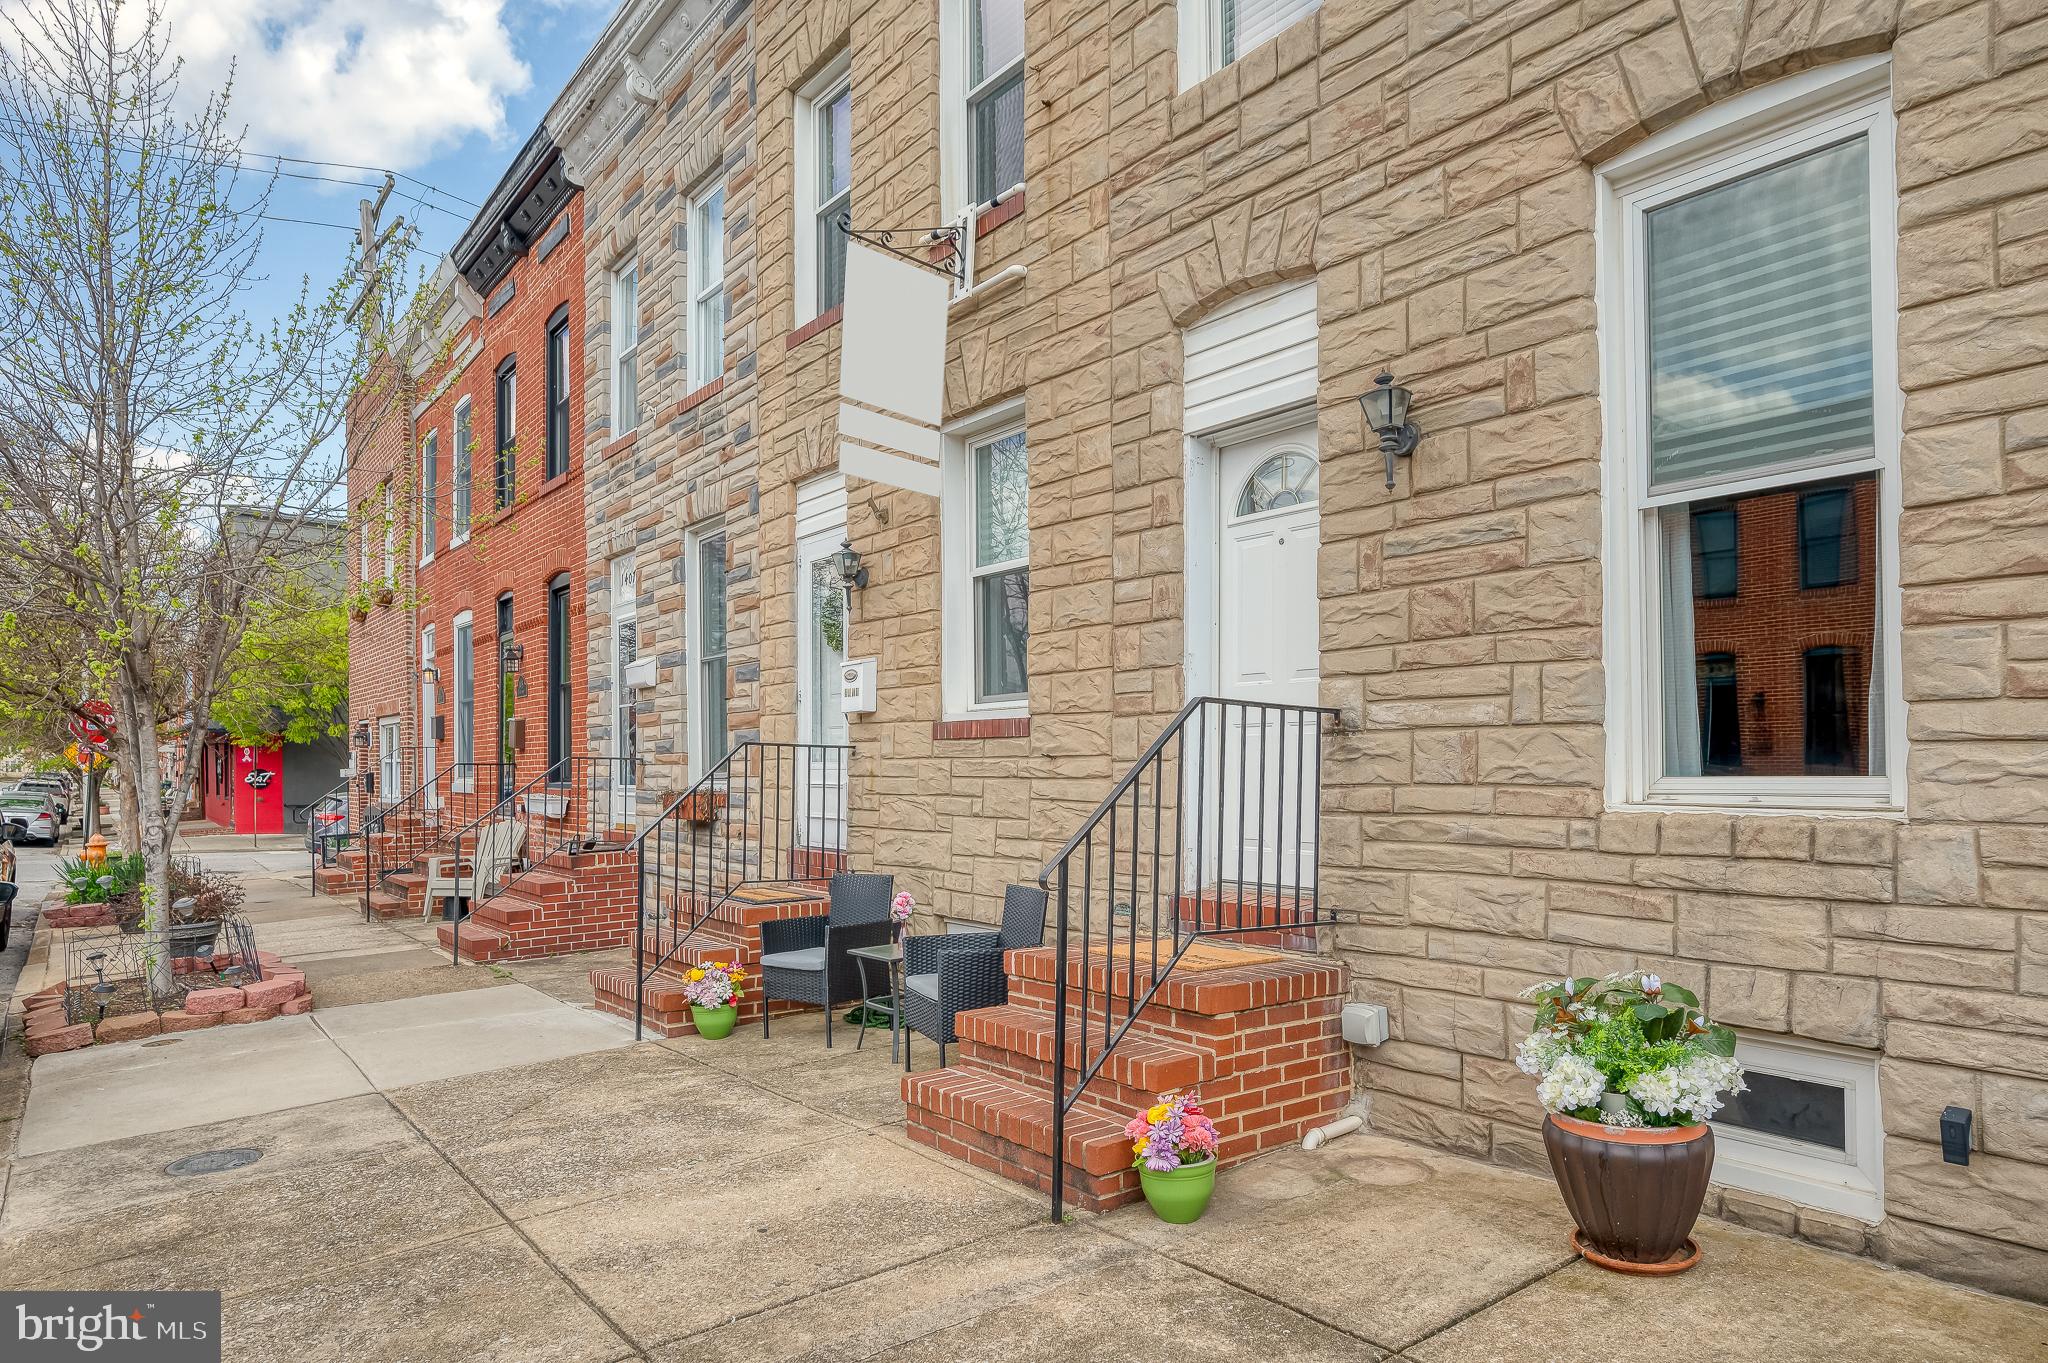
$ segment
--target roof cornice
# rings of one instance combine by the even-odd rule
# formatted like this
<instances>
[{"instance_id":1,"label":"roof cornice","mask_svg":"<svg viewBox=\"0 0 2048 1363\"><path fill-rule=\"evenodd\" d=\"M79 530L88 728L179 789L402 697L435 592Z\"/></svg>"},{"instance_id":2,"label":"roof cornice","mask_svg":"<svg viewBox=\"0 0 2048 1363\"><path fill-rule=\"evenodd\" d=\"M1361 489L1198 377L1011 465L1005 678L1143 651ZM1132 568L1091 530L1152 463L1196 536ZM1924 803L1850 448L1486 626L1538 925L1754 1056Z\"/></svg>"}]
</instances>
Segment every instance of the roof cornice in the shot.
<instances>
[{"instance_id":1,"label":"roof cornice","mask_svg":"<svg viewBox=\"0 0 2048 1363\"><path fill-rule=\"evenodd\" d=\"M544 124L560 148L569 182L582 187L622 131L642 112L653 108L677 69L710 27L724 0L624 0L546 116Z\"/></svg>"}]
</instances>

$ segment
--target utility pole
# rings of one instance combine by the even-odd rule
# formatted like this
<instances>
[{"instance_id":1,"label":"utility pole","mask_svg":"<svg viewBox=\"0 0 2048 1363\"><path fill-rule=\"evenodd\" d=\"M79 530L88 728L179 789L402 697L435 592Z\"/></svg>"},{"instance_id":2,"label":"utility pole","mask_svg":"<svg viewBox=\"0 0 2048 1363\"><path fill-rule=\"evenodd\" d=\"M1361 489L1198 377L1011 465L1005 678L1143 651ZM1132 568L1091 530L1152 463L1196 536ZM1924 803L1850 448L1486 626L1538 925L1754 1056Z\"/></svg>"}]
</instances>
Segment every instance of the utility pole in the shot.
<instances>
[{"instance_id":1,"label":"utility pole","mask_svg":"<svg viewBox=\"0 0 2048 1363\"><path fill-rule=\"evenodd\" d=\"M382 325L379 264L381 248L405 225L402 215L380 231L379 217L395 187L395 176L388 172L374 201L366 198L359 201L359 239L360 253L358 269L363 286L350 313L351 318L360 316L366 340L376 341Z\"/></svg>"}]
</instances>

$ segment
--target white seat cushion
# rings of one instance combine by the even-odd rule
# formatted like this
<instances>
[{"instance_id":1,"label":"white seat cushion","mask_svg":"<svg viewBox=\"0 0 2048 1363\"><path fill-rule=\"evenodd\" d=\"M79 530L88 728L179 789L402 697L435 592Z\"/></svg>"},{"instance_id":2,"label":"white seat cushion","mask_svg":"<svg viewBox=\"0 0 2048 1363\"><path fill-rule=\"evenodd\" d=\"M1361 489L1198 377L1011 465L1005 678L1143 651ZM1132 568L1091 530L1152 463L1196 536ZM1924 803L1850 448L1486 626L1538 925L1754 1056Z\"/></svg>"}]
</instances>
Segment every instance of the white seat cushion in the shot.
<instances>
[{"instance_id":1,"label":"white seat cushion","mask_svg":"<svg viewBox=\"0 0 2048 1363\"><path fill-rule=\"evenodd\" d=\"M939 977L937 972L908 976L905 982L907 989L937 1003L939 995Z\"/></svg>"},{"instance_id":2,"label":"white seat cushion","mask_svg":"<svg viewBox=\"0 0 2048 1363\"><path fill-rule=\"evenodd\" d=\"M825 969L825 950L822 946L767 954L760 959L760 966L764 969L782 969L818 973Z\"/></svg>"}]
</instances>

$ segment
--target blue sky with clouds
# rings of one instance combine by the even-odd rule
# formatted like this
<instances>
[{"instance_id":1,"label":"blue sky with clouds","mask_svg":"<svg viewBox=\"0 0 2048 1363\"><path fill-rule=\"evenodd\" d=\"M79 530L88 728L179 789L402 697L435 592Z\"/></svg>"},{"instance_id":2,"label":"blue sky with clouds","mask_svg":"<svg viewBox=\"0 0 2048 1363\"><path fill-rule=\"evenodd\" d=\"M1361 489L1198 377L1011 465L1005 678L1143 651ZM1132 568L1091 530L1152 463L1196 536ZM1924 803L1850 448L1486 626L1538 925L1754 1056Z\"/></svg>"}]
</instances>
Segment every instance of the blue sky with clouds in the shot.
<instances>
[{"instance_id":1,"label":"blue sky with clouds","mask_svg":"<svg viewBox=\"0 0 2048 1363\"><path fill-rule=\"evenodd\" d=\"M481 202L538 123L612 12L613 0L164 0L173 48L184 62L188 94L233 80L232 121L247 128L247 150L404 172L387 214L402 213L422 229L415 267L428 270L467 226L474 202ZM323 288L342 268L357 207L366 190L353 181L378 181L374 172L286 161L272 196L270 214L334 227L278 221L265 223L264 281L252 294L249 305L259 317L286 306L305 274Z\"/></svg>"}]
</instances>

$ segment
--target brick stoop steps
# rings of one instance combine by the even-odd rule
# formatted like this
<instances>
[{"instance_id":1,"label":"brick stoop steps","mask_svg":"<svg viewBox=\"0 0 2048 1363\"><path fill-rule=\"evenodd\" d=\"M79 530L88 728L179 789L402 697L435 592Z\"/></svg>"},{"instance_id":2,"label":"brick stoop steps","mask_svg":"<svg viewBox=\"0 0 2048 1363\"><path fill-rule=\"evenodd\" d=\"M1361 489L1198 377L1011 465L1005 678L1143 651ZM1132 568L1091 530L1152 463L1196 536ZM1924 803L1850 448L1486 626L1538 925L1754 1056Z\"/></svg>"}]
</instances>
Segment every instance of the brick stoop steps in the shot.
<instances>
[{"instance_id":1,"label":"brick stoop steps","mask_svg":"<svg viewBox=\"0 0 2048 1363\"><path fill-rule=\"evenodd\" d=\"M667 1038L694 1034L695 1030L683 991L684 972L705 960L736 960L752 976L757 976L761 954L761 923L777 919L824 915L830 907L823 883L801 882L743 891L720 905L670 961L666 962L648 983L642 1024L648 1035ZM630 965L621 969L593 969L590 976L597 1010L631 1019L634 1013L635 969ZM750 990L740 1003L739 1018L741 1025L761 1019L759 990ZM658 944L650 933L644 945L650 960L674 941L671 935ZM777 1003L776 1013L803 1011L805 1005Z\"/></svg>"},{"instance_id":2,"label":"brick stoop steps","mask_svg":"<svg viewBox=\"0 0 2048 1363\"><path fill-rule=\"evenodd\" d=\"M521 959L630 945L633 930L637 855L628 845L616 844L572 853L566 850L550 853L538 867L527 871L476 905L462 925L459 946L461 959L476 962ZM424 875L402 895L406 912L421 912ZM444 950L456 947L454 924L444 921L437 926L437 937ZM394 886L416 877L392 877Z\"/></svg>"},{"instance_id":3,"label":"brick stoop steps","mask_svg":"<svg viewBox=\"0 0 2048 1363\"><path fill-rule=\"evenodd\" d=\"M1348 984L1344 965L1317 956L1269 957L1254 963L1170 974L1067 1117L1067 1205L1089 1211L1105 1211L1141 1196L1124 1124L1164 1091L1195 1086L1218 1127L1225 1166L1292 1142L1348 1105L1351 1095L1350 1059L1338 1023ZM903 1077L908 1135L933 1148L1049 1194L1051 1188L1054 950L1038 948L1007 953L1010 1003L961 1015L959 1059L952 1067ZM1078 958L1070 993L1067 1057L1070 1084L1081 1061ZM1091 967L1093 1053L1100 1053L1102 1025L1100 1003L1108 969L1099 959ZM1127 973L1117 969L1118 995L1128 997Z\"/></svg>"}]
</instances>

